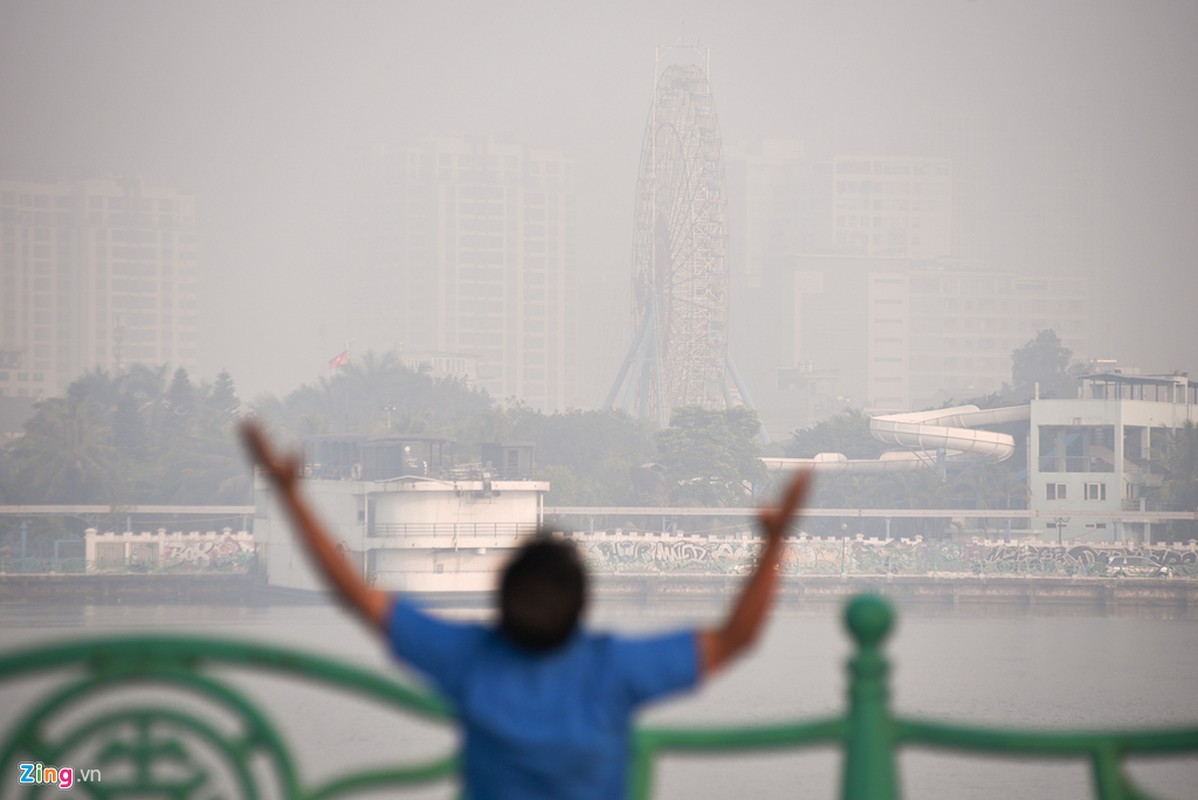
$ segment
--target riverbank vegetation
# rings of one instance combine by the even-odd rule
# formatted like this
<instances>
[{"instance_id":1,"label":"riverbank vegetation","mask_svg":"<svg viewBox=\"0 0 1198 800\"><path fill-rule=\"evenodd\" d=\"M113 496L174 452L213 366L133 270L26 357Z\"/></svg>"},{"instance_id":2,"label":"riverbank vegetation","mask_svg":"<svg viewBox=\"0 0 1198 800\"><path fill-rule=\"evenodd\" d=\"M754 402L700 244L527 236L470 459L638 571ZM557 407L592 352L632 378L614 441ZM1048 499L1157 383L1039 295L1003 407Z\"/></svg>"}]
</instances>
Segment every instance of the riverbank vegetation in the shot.
<instances>
[{"instance_id":1,"label":"riverbank vegetation","mask_svg":"<svg viewBox=\"0 0 1198 800\"><path fill-rule=\"evenodd\" d=\"M744 506L771 484L759 458L762 452L756 413L743 407L727 410L677 409L669 426L659 430L622 412L575 410L547 415L514 401L500 402L462 380L406 367L397 354L366 352L329 375L280 397L266 394L244 405L229 374L222 371L212 383L195 383L185 370L135 365L117 375L95 370L72 383L64 396L40 400L22 435L0 449L0 504L247 505L252 502L252 474L236 439L235 421L244 413L257 414L288 445L296 448L305 437L344 433L372 436L421 435L453 440L458 461L477 461L480 443L521 441L535 444L535 475L551 482L551 506ZM1026 431L1012 428L1018 451L1007 462L886 474L833 473L821 476L811 503L823 507L958 508L1018 509L1026 507ZM1041 394L1067 392L1070 353L1049 330L1013 352L1013 383L994 395L962 400L982 407L1025 402L1039 384ZM808 457L824 451L852 458L876 458L886 448L869 434L868 415L848 409L769 447L772 454ZM1198 507L1198 430L1192 424L1180 429L1166 448L1159 502L1178 508Z\"/></svg>"}]
</instances>

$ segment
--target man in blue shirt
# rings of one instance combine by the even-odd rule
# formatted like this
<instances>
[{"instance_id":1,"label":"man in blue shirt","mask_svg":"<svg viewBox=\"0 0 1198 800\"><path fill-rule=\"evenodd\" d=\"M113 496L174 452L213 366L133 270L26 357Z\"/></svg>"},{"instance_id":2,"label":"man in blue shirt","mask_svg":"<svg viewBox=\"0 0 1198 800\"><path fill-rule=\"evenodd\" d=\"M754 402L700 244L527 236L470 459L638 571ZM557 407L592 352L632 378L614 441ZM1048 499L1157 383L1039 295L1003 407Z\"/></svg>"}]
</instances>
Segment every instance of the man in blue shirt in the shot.
<instances>
[{"instance_id":1,"label":"man in blue shirt","mask_svg":"<svg viewBox=\"0 0 1198 800\"><path fill-rule=\"evenodd\" d=\"M573 544L539 535L523 545L505 568L500 582L498 626L444 621L427 614L410 601L371 587L346 560L297 490L298 460L275 453L257 424L244 426L245 443L270 479L314 561L342 600L387 640L396 656L421 672L453 705L464 729L463 780L471 800L564 798L616 800L627 795L630 740L635 712L649 702L696 686L754 643L773 604L784 537L809 482L809 472L799 473L790 485L779 508L758 512L766 543L754 570L722 625L636 638L588 632L579 625L587 600L587 573Z\"/></svg>"}]
</instances>

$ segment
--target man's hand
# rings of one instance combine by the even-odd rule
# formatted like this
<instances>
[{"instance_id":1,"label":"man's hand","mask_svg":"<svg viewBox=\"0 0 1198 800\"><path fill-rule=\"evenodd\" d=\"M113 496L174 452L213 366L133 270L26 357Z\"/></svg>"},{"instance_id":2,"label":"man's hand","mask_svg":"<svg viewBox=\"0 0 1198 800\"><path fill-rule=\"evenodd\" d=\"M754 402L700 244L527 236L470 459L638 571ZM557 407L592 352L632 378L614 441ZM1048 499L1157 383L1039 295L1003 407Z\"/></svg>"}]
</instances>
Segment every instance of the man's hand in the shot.
<instances>
[{"instance_id":1,"label":"man's hand","mask_svg":"<svg viewBox=\"0 0 1198 800\"><path fill-rule=\"evenodd\" d=\"M775 508L762 508L758 514L758 519L768 539L777 539L785 536L795 513L804 497L811 479L811 470L806 470L797 474L792 480L787 489L781 504Z\"/></svg>"},{"instance_id":2,"label":"man's hand","mask_svg":"<svg viewBox=\"0 0 1198 800\"><path fill-rule=\"evenodd\" d=\"M262 466L265 472L279 488L290 491L295 485L301 463L299 458L293 454L278 453L270 442L262 425L253 419L242 422L241 431L244 444L256 463Z\"/></svg>"},{"instance_id":3,"label":"man's hand","mask_svg":"<svg viewBox=\"0 0 1198 800\"><path fill-rule=\"evenodd\" d=\"M277 499L289 515L298 534L322 575L345 603L378 630L386 630L391 604L387 594L368 585L359 574L359 568L347 562L337 545L297 490L300 460L297 456L278 453L269 442L261 425L253 420L243 423L241 430L245 445L256 462L260 464L279 490Z\"/></svg>"}]
</instances>

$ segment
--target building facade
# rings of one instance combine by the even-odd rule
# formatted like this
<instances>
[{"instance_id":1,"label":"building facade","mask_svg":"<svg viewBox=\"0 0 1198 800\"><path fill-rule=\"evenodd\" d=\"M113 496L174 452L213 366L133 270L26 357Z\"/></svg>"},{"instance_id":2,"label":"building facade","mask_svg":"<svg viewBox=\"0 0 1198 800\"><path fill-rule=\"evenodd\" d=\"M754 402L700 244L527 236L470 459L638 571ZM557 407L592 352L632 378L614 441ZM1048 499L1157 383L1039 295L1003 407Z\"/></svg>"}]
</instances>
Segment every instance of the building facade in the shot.
<instances>
[{"instance_id":1,"label":"building facade","mask_svg":"<svg viewBox=\"0 0 1198 800\"><path fill-rule=\"evenodd\" d=\"M777 259L803 253L832 253L833 239L832 193L833 189L831 158L817 155L800 140L767 140L759 143L733 143L725 148L725 175L729 217L729 256L737 287L751 292L762 287L764 274Z\"/></svg>"},{"instance_id":2,"label":"building facade","mask_svg":"<svg viewBox=\"0 0 1198 800\"><path fill-rule=\"evenodd\" d=\"M791 140L736 145L728 149L727 179L733 283L730 350L770 434L813 423L845 407L868 408L881 401L883 410L907 409L911 393L907 335L892 329L905 324L910 314L905 292L877 291L871 301L871 289L884 289L890 280L883 277L875 287L873 273L907 272L910 262L950 257L953 251L953 171L949 159L862 151L850 154ZM897 302L900 309L879 308Z\"/></svg>"},{"instance_id":3,"label":"building facade","mask_svg":"<svg viewBox=\"0 0 1198 800\"><path fill-rule=\"evenodd\" d=\"M1078 360L1090 356L1092 306L1089 280L1062 276L1023 276L1010 271L950 260L922 261L870 256L812 255L777 260L764 272L760 312L753 317L753 337L742 370L771 434L813 424L849 406L875 414L922 410L993 393L1012 380L1012 352L1046 329L1053 329Z\"/></svg>"},{"instance_id":4,"label":"building facade","mask_svg":"<svg viewBox=\"0 0 1198 800\"><path fill-rule=\"evenodd\" d=\"M1091 307L1088 282L1083 278L1056 276L1022 276L1010 272L950 263L906 263L901 270L878 270L870 273L868 295L868 409L879 413L936 407L947 401L977 397L998 391L1012 376L1012 352L1035 337L1041 331L1051 329L1077 357L1087 352Z\"/></svg>"},{"instance_id":5,"label":"building facade","mask_svg":"<svg viewBox=\"0 0 1198 800\"><path fill-rule=\"evenodd\" d=\"M462 592L492 592L496 575L517 546L540 526L549 482L533 480L532 449L526 445L484 444L482 464L456 465L452 456L452 443L431 437L369 437L348 435L309 438L305 443L304 492L349 561L370 583L386 590L423 593ZM254 540L270 587L317 591L325 588L267 480L258 475L255 480Z\"/></svg>"},{"instance_id":6,"label":"building facade","mask_svg":"<svg viewBox=\"0 0 1198 800\"><path fill-rule=\"evenodd\" d=\"M198 264L195 197L175 189L150 186L138 181L105 180L47 183L0 180L0 397L39 398L61 394L72 381L94 368L116 373L134 363L194 369L196 341L196 284Z\"/></svg>"},{"instance_id":7,"label":"building facade","mask_svg":"<svg viewBox=\"0 0 1198 800\"><path fill-rule=\"evenodd\" d=\"M837 155L833 160L834 247L837 254L922 259L953 256L952 223L952 170L949 160L924 157L868 155Z\"/></svg>"},{"instance_id":8,"label":"building facade","mask_svg":"<svg viewBox=\"0 0 1198 800\"><path fill-rule=\"evenodd\" d=\"M575 260L575 214L572 163L559 152L454 138L430 139L417 146L378 151L370 164L355 214L355 264L349 275L359 344L403 352L455 354L477 363L477 384L498 399L515 398L541 411L565 410L574 369L568 357L574 336L568 313Z\"/></svg>"},{"instance_id":9,"label":"building facade","mask_svg":"<svg viewBox=\"0 0 1198 800\"><path fill-rule=\"evenodd\" d=\"M398 354L403 364L408 368L417 372L426 371L433 379L451 379L460 381L469 386L477 385L478 375L477 357L458 353L415 352L405 351Z\"/></svg>"},{"instance_id":10,"label":"building facade","mask_svg":"<svg viewBox=\"0 0 1198 800\"><path fill-rule=\"evenodd\" d=\"M1174 436L1186 423L1198 423L1198 383L1184 374L1151 376L1099 373L1083 377L1079 398L1034 400L1031 405L1029 448L1029 481L1030 507L1039 512L1058 515L1052 524L1061 540L1078 539L1151 541L1153 522L1150 511L1195 509L1159 509L1159 490L1168 472L1169 447ZM1115 519L1114 512L1123 512L1122 519ZM1146 516L1133 518L1138 511Z\"/></svg>"}]
</instances>

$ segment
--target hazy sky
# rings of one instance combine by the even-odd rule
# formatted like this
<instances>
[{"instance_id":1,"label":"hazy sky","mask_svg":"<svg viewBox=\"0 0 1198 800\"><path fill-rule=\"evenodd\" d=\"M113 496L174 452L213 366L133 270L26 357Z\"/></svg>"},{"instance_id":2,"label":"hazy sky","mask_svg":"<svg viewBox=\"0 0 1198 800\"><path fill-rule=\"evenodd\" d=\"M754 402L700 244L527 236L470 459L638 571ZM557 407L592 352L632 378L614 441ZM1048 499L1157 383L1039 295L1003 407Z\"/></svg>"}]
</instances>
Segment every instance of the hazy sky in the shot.
<instances>
[{"instance_id":1,"label":"hazy sky","mask_svg":"<svg viewBox=\"0 0 1198 800\"><path fill-rule=\"evenodd\" d=\"M403 143L425 135L456 133L566 150L576 162L580 269L628 272L633 198L643 126L652 94L654 47L687 34L711 45L713 85L724 139L830 138L853 144L887 141L887 132L922 114L978 114L991 125L990 148L1013 163L1011 193L1031 198L1045 190L1033 176L1041 134L1051 134L1056 152L1070 153L1094 189L1107 241L1092 277L1114 312L1101 352L1150 369L1198 368L1198 7L1192 0L1089 2L927 0L919 2L423 2L0 2L0 176L33 178L131 176L195 191L201 207L200 379L228 367L246 399L265 389L282 393L319 376L353 331L352 313L332 301L345 251L348 178L364 150L378 142ZM617 364L626 339L610 343Z\"/></svg>"}]
</instances>

